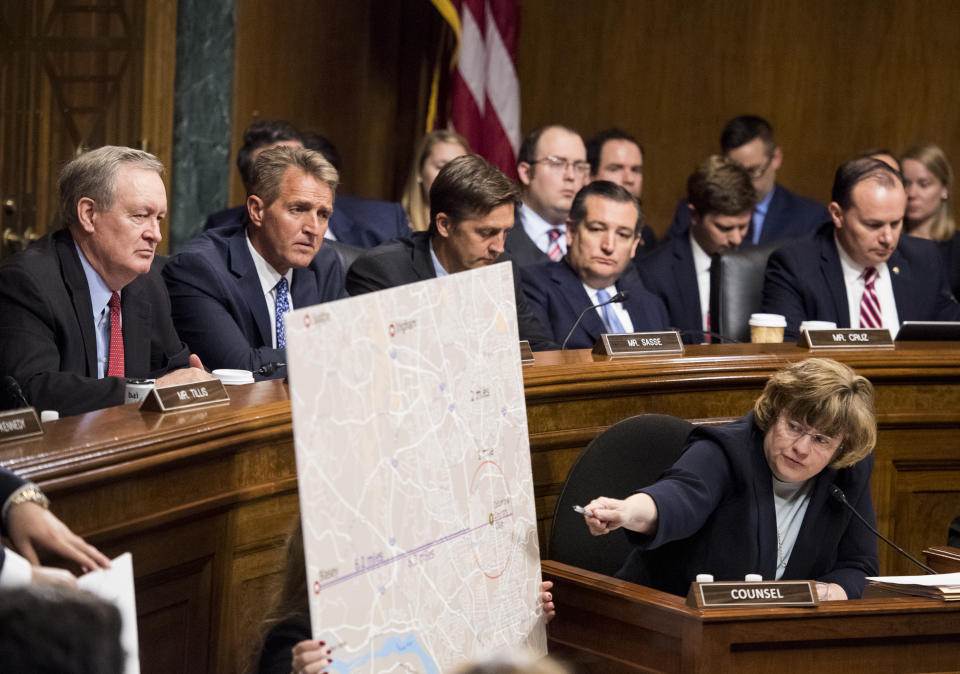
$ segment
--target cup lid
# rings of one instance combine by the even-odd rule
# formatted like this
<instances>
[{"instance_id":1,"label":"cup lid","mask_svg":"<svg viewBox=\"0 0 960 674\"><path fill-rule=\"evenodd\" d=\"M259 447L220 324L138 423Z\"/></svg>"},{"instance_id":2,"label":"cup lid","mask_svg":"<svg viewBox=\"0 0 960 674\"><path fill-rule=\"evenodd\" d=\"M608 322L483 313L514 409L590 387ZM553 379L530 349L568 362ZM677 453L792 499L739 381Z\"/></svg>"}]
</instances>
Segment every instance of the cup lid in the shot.
<instances>
[{"instance_id":1,"label":"cup lid","mask_svg":"<svg viewBox=\"0 0 960 674\"><path fill-rule=\"evenodd\" d=\"M763 313L755 313L750 316L748 324L751 326L760 327L786 327L787 324L785 316L777 314Z\"/></svg>"}]
</instances>

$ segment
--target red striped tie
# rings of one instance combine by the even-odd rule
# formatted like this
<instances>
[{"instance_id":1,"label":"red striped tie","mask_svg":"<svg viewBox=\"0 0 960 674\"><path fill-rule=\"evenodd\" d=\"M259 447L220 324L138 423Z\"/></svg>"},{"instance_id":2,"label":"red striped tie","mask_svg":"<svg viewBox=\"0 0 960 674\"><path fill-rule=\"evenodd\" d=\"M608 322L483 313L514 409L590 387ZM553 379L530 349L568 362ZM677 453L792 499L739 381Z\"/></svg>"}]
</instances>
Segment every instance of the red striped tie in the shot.
<instances>
[{"instance_id":1,"label":"red striped tie","mask_svg":"<svg viewBox=\"0 0 960 674\"><path fill-rule=\"evenodd\" d=\"M548 255L551 260L555 262L560 261L563 257L563 252L561 246L560 248L559 240L563 233L561 229L557 228L552 228L548 233L550 240L548 247Z\"/></svg>"},{"instance_id":2,"label":"red striped tie","mask_svg":"<svg viewBox=\"0 0 960 674\"><path fill-rule=\"evenodd\" d=\"M875 290L875 284L878 273L875 267L867 267L864 271L864 291L862 295L860 306L860 328L882 328L882 323L880 305Z\"/></svg>"},{"instance_id":3,"label":"red striped tie","mask_svg":"<svg viewBox=\"0 0 960 674\"><path fill-rule=\"evenodd\" d=\"M118 292L113 292L108 303L110 310L110 345L108 365L108 376L125 377L123 336L122 335L121 302Z\"/></svg>"}]
</instances>

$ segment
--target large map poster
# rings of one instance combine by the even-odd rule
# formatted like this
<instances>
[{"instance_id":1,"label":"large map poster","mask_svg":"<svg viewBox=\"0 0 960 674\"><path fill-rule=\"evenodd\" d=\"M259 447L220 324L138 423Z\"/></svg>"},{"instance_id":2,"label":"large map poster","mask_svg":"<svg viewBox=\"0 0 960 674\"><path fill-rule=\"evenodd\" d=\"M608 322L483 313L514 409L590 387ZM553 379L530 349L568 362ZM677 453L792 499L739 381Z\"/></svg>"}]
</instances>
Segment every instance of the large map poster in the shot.
<instances>
[{"instance_id":1,"label":"large map poster","mask_svg":"<svg viewBox=\"0 0 960 674\"><path fill-rule=\"evenodd\" d=\"M333 646L332 672L443 672L455 664L506 646L522 645L545 654L546 640L539 604L540 564L511 265L505 263L291 312L286 319L289 378L313 636Z\"/></svg>"}]
</instances>

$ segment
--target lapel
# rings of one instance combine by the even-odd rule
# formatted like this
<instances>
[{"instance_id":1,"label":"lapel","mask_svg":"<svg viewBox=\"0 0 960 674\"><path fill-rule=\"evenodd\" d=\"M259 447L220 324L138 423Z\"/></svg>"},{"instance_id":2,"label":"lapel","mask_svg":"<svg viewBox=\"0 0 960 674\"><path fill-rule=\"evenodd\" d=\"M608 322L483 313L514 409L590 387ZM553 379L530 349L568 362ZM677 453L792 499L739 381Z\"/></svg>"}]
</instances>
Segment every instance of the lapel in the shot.
<instances>
[{"instance_id":1,"label":"lapel","mask_svg":"<svg viewBox=\"0 0 960 674\"><path fill-rule=\"evenodd\" d=\"M150 351L141 347L150 344L152 329L150 303L145 300L143 289L144 281L142 277L136 279L125 287L121 292L122 324L122 330L124 346L124 369L126 376L131 377L146 376L150 371Z\"/></svg>"},{"instance_id":2,"label":"lapel","mask_svg":"<svg viewBox=\"0 0 960 674\"><path fill-rule=\"evenodd\" d=\"M823 535L822 524L816 521L832 505L828 503L829 495L829 488L836 481L837 471L826 467L815 479L815 483L810 498L791 556L784 574L785 578L799 577L800 569L809 570L815 560L816 551L821 548Z\"/></svg>"},{"instance_id":3,"label":"lapel","mask_svg":"<svg viewBox=\"0 0 960 674\"><path fill-rule=\"evenodd\" d=\"M832 302L838 328L849 328L850 319L846 288L841 265L833 233L832 223L828 229L825 225L817 235L820 243L820 265L827 292Z\"/></svg>"},{"instance_id":4,"label":"lapel","mask_svg":"<svg viewBox=\"0 0 960 674\"><path fill-rule=\"evenodd\" d=\"M634 331L640 332L647 321L647 314L648 308L643 300L642 294L643 286L632 264L628 266L616 283L617 291L626 291L628 295L623 305L630 317Z\"/></svg>"},{"instance_id":5,"label":"lapel","mask_svg":"<svg viewBox=\"0 0 960 674\"><path fill-rule=\"evenodd\" d=\"M683 314L687 322L699 330L702 325L701 311L699 291L691 244L687 235L676 241L674 245L675 264L673 265L676 288L676 295L680 300L683 310Z\"/></svg>"},{"instance_id":6,"label":"lapel","mask_svg":"<svg viewBox=\"0 0 960 674\"><path fill-rule=\"evenodd\" d=\"M755 427L751 435L755 450L751 453L754 473L759 477L753 481L754 497L753 502L758 509L755 514L757 525L757 548L760 568L759 572L766 581L775 579L778 549L777 528L772 482L772 474L766 460L763 445L764 434Z\"/></svg>"},{"instance_id":7,"label":"lapel","mask_svg":"<svg viewBox=\"0 0 960 674\"><path fill-rule=\"evenodd\" d=\"M72 236L65 228L53 234L56 245L56 252L65 286L70 296L83 347L87 376L97 377L96 356L97 352L95 330L93 319L89 288Z\"/></svg>"},{"instance_id":8,"label":"lapel","mask_svg":"<svg viewBox=\"0 0 960 674\"><path fill-rule=\"evenodd\" d=\"M887 262L888 271L890 276L893 293L899 321L911 320L912 316L911 310L918 305L912 296L913 286L909 283L910 273L909 263L897 247Z\"/></svg>"},{"instance_id":9,"label":"lapel","mask_svg":"<svg viewBox=\"0 0 960 674\"><path fill-rule=\"evenodd\" d=\"M761 231L758 245L763 245L779 239L784 225L783 218L786 198L784 188L775 184L772 198L767 211Z\"/></svg>"},{"instance_id":10,"label":"lapel","mask_svg":"<svg viewBox=\"0 0 960 674\"><path fill-rule=\"evenodd\" d=\"M576 320L580 313L593 304L578 276L564 259L561 262L549 265L551 281L559 287L559 294L571 315L572 321ZM586 313L577 329L586 334L591 345L607 330L595 309Z\"/></svg>"},{"instance_id":11,"label":"lapel","mask_svg":"<svg viewBox=\"0 0 960 674\"><path fill-rule=\"evenodd\" d=\"M259 332L262 344L272 345L271 324L258 274L247 244L245 228L241 227L229 237L229 258L228 262L230 271L237 279L239 292L244 301L247 305Z\"/></svg>"},{"instance_id":12,"label":"lapel","mask_svg":"<svg viewBox=\"0 0 960 674\"><path fill-rule=\"evenodd\" d=\"M307 267L294 269L292 274L291 293L294 308L298 309L319 304L322 300L319 286L318 276L315 272L313 266L316 259Z\"/></svg>"},{"instance_id":13,"label":"lapel","mask_svg":"<svg viewBox=\"0 0 960 674\"><path fill-rule=\"evenodd\" d=\"M413 244L411 254L411 259L413 268L419 280L423 280L436 278L436 273L431 256L430 247L430 236L428 232L416 232L410 237Z\"/></svg>"}]
</instances>

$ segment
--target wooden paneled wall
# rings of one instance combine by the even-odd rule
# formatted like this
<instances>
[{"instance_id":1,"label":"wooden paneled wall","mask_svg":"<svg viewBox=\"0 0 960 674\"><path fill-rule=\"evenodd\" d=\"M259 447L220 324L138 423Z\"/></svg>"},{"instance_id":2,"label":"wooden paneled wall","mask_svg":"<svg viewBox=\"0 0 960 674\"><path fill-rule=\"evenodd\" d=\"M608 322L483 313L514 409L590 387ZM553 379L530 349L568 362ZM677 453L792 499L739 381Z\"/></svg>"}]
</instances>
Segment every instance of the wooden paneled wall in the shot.
<instances>
[{"instance_id":1,"label":"wooden paneled wall","mask_svg":"<svg viewBox=\"0 0 960 674\"><path fill-rule=\"evenodd\" d=\"M563 121L587 134L616 123L636 134L646 146L645 201L649 223L660 232L666 227L687 176L699 160L716 150L723 121L740 113L757 113L772 120L785 153L781 182L800 193L826 201L836 165L847 157L874 145L899 151L918 138L940 142L960 166L960 110L954 85L960 70L960 4L951 0L844 0L738 0L730 3L705 0L599 0L557 3L553 0L523 0L519 63L524 131L555 121ZM427 80L421 61L434 53L438 23L428 0L353 0L292 0L266 3L238 0L234 116L234 151L245 126L257 118L284 117L334 138L344 159L345 191L369 197L397 199L420 125ZM238 203L242 192L235 176L230 196Z\"/></svg>"}]
</instances>

